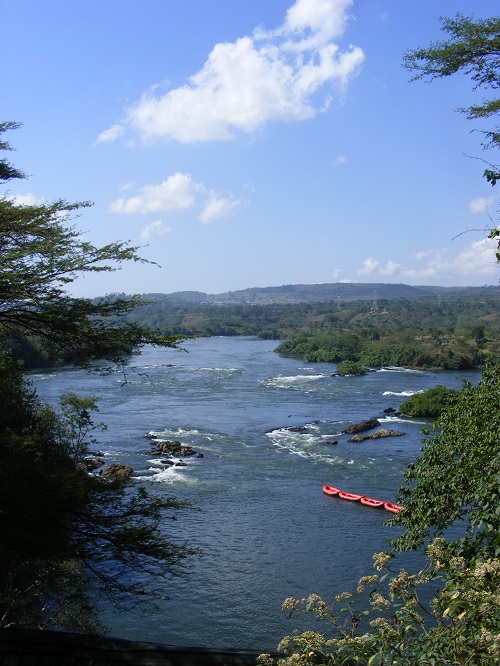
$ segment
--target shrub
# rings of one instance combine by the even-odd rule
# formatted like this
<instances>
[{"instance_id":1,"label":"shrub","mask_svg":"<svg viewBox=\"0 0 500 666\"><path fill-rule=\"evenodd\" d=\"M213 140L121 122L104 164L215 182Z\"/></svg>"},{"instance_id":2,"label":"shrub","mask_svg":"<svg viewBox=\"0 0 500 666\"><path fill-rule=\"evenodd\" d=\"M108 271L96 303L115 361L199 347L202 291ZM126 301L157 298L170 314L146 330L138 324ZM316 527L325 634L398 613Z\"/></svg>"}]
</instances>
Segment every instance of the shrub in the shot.
<instances>
[{"instance_id":1,"label":"shrub","mask_svg":"<svg viewBox=\"0 0 500 666\"><path fill-rule=\"evenodd\" d=\"M362 364L358 362L348 360L344 360L338 364L337 368L337 372L342 375L353 375L362 376L368 372L366 368Z\"/></svg>"},{"instance_id":2,"label":"shrub","mask_svg":"<svg viewBox=\"0 0 500 666\"><path fill-rule=\"evenodd\" d=\"M399 411L407 415L415 417L438 417L444 409L452 405L456 400L459 395L459 391L447 388L444 386L440 385L423 392L415 394L406 401L399 405Z\"/></svg>"}]
</instances>

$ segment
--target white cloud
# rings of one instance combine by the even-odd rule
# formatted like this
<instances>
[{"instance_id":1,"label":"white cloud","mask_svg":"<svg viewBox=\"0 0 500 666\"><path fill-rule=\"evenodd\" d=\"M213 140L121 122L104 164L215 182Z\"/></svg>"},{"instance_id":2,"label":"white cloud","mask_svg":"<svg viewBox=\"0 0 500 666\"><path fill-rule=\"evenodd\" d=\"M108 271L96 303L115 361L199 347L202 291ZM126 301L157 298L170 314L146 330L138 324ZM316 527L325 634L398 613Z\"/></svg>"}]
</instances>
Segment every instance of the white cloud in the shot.
<instances>
[{"instance_id":1,"label":"white cloud","mask_svg":"<svg viewBox=\"0 0 500 666\"><path fill-rule=\"evenodd\" d=\"M125 214L139 214L190 208L194 205L196 193L204 189L201 185L193 182L191 175L177 172L158 185L148 185L143 187L138 195L128 198L121 198L112 202L110 206L111 212Z\"/></svg>"},{"instance_id":2,"label":"white cloud","mask_svg":"<svg viewBox=\"0 0 500 666\"><path fill-rule=\"evenodd\" d=\"M191 174L177 172L169 177L159 184L143 186L137 195L126 198L118 198L110 204L110 211L114 213L130 215L146 214L187 209L198 207L202 209L198 219L204 224L216 219L229 216L240 203L238 200L222 196L213 191L209 191L203 184L193 181ZM156 221L145 226L140 235L143 240L147 240L152 234L159 235L169 229L160 221Z\"/></svg>"},{"instance_id":3,"label":"white cloud","mask_svg":"<svg viewBox=\"0 0 500 666\"><path fill-rule=\"evenodd\" d=\"M170 232L170 228L164 224L163 220L156 220L151 223L144 226L139 235L140 241L145 241L149 240L153 236L162 236Z\"/></svg>"},{"instance_id":4,"label":"white cloud","mask_svg":"<svg viewBox=\"0 0 500 666\"><path fill-rule=\"evenodd\" d=\"M479 275L492 276L498 273L498 266L494 256L496 242L491 239L485 238L471 243L454 256L450 256L446 250L431 250L425 253L420 253L417 259L426 263L422 268L404 270L403 275L421 276L426 278L443 277L459 277Z\"/></svg>"},{"instance_id":5,"label":"white cloud","mask_svg":"<svg viewBox=\"0 0 500 666\"><path fill-rule=\"evenodd\" d=\"M372 258L368 258L363 261L363 266L358 272L359 275L369 275L375 272L380 266L380 262Z\"/></svg>"},{"instance_id":6,"label":"white cloud","mask_svg":"<svg viewBox=\"0 0 500 666\"><path fill-rule=\"evenodd\" d=\"M200 221L205 224L213 220L229 216L234 209L240 202L236 200L232 200L227 198L217 197L216 193L211 193L199 217Z\"/></svg>"},{"instance_id":7,"label":"white cloud","mask_svg":"<svg viewBox=\"0 0 500 666\"><path fill-rule=\"evenodd\" d=\"M324 45L334 38L339 37L344 33L348 18L347 9L352 4L352 0L297 0L293 6L287 10L285 23L282 29L283 33L300 35L307 33L298 44L303 49Z\"/></svg>"},{"instance_id":8,"label":"white cloud","mask_svg":"<svg viewBox=\"0 0 500 666\"><path fill-rule=\"evenodd\" d=\"M497 199L497 195L493 195L489 197L479 197L472 200L469 205L469 211L474 214L486 213L489 209Z\"/></svg>"},{"instance_id":9,"label":"white cloud","mask_svg":"<svg viewBox=\"0 0 500 666\"><path fill-rule=\"evenodd\" d=\"M385 265L380 267L379 272L383 275L390 276L396 274L401 268L400 264L397 263L391 260L389 260Z\"/></svg>"},{"instance_id":10,"label":"white cloud","mask_svg":"<svg viewBox=\"0 0 500 666\"><path fill-rule=\"evenodd\" d=\"M96 143L104 143L111 142L115 140L124 134L125 129L123 125L119 124L114 124L109 128L100 133L96 139Z\"/></svg>"},{"instance_id":11,"label":"white cloud","mask_svg":"<svg viewBox=\"0 0 500 666\"><path fill-rule=\"evenodd\" d=\"M8 197L8 199L17 205L24 206L33 206L40 205L44 203L44 199L37 197L31 193L27 193L25 194L19 194L13 195Z\"/></svg>"},{"instance_id":12,"label":"white cloud","mask_svg":"<svg viewBox=\"0 0 500 666\"><path fill-rule=\"evenodd\" d=\"M313 117L330 103L332 91L341 91L356 72L365 56L360 48L352 46L343 51L333 41L344 33L348 18L347 10L353 0L297 0L287 13L284 23L274 32L257 30L250 36L244 36L231 43L217 43L200 71L189 78L186 84L161 95L156 85L143 95L141 99L129 109L123 122L114 125L99 135L98 142L116 140L128 127L138 132L145 141L165 137L186 143L213 140L227 140L233 138L236 131L251 132L270 120L298 121Z\"/></svg>"},{"instance_id":13,"label":"white cloud","mask_svg":"<svg viewBox=\"0 0 500 666\"><path fill-rule=\"evenodd\" d=\"M455 282L462 282L466 279L472 279L482 277L486 279L498 276L499 268L495 258L496 240L485 238L471 243L453 256L447 249L435 249L419 252L414 254L415 266L405 266L389 259L384 265L374 258L367 258L363 263L362 268L357 271L358 275L385 276L390 276L415 283L419 280L423 282L438 284L438 281Z\"/></svg>"},{"instance_id":14,"label":"white cloud","mask_svg":"<svg viewBox=\"0 0 500 666\"><path fill-rule=\"evenodd\" d=\"M331 275L331 279L335 282L347 283L351 283L352 281L349 277L345 277L343 269L337 268L336 268Z\"/></svg>"}]
</instances>

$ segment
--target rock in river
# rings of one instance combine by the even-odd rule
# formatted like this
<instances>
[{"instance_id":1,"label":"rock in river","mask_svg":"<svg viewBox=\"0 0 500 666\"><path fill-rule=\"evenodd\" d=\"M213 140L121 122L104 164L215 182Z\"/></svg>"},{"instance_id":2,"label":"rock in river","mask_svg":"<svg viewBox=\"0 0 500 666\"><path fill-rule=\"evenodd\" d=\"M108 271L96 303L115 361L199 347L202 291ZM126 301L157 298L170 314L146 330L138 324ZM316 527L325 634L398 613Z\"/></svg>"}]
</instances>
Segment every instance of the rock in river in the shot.
<instances>
[{"instance_id":1,"label":"rock in river","mask_svg":"<svg viewBox=\"0 0 500 666\"><path fill-rule=\"evenodd\" d=\"M352 434L372 429L380 425L379 419L374 418L373 419L369 419L352 425L343 432L346 434Z\"/></svg>"},{"instance_id":2,"label":"rock in river","mask_svg":"<svg viewBox=\"0 0 500 666\"><path fill-rule=\"evenodd\" d=\"M103 471L103 476L109 479L124 479L129 478L133 472L132 468L126 465L119 463L112 463L106 467Z\"/></svg>"},{"instance_id":3,"label":"rock in river","mask_svg":"<svg viewBox=\"0 0 500 666\"><path fill-rule=\"evenodd\" d=\"M183 445L180 441L174 440L153 440L152 442L157 448L155 453L170 454L179 457L186 457L191 456L196 454L196 451L189 446Z\"/></svg>"},{"instance_id":4,"label":"rock in river","mask_svg":"<svg viewBox=\"0 0 500 666\"><path fill-rule=\"evenodd\" d=\"M387 437L395 437L404 435L405 433L401 431L396 431L385 429L380 429L368 435L363 435L355 434L347 441L354 442L361 442L367 439L375 439Z\"/></svg>"}]
</instances>

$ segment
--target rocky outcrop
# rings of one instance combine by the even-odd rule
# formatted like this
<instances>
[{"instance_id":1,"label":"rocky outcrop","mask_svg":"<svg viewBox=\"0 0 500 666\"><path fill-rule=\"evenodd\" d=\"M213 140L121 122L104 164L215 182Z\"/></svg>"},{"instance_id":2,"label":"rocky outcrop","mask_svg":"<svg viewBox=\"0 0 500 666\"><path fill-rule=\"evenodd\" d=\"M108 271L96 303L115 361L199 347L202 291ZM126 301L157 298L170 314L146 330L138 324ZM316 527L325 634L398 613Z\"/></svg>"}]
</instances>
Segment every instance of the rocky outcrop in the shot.
<instances>
[{"instance_id":1,"label":"rocky outcrop","mask_svg":"<svg viewBox=\"0 0 500 666\"><path fill-rule=\"evenodd\" d=\"M132 468L126 465L119 463L112 463L102 470L102 475L106 478L111 480L116 479L129 479L133 472Z\"/></svg>"},{"instance_id":2,"label":"rocky outcrop","mask_svg":"<svg viewBox=\"0 0 500 666\"><path fill-rule=\"evenodd\" d=\"M352 434L369 430L374 428L380 425L379 419L374 418L373 419L369 419L352 425L344 431L344 434Z\"/></svg>"},{"instance_id":3,"label":"rocky outcrop","mask_svg":"<svg viewBox=\"0 0 500 666\"><path fill-rule=\"evenodd\" d=\"M353 442L361 442L367 439L375 439L387 437L395 437L404 435L405 433L401 431L396 431L385 429L380 429L368 435L362 435L356 434L349 438L348 441Z\"/></svg>"},{"instance_id":4,"label":"rocky outcrop","mask_svg":"<svg viewBox=\"0 0 500 666\"><path fill-rule=\"evenodd\" d=\"M326 444L334 445L336 445L338 444L338 440L334 439L330 439L332 440L328 440L327 439Z\"/></svg>"},{"instance_id":5,"label":"rocky outcrop","mask_svg":"<svg viewBox=\"0 0 500 666\"><path fill-rule=\"evenodd\" d=\"M158 440L160 439L151 441L156 447L153 453L167 454L179 457L188 457L196 454L197 452L189 446L183 445L180 441L174 440Z\"/></svg>"},{"instance_id":6,"label":"rocky outcrop","mask_svg":"<svg viewBox=\"0 0 500 666\"><path fill-rule=\"evenodd\" d=\"M90 472L97 469L103 465L104 465L104 460L97 458L85 458L77 463L77 468L85 471Z\"/></svg>"},{"instance_id":7,"label":"rocky outcrop","mask_svg":"<svg viewBox=\"0 0 500 666\"><path fill-rule=\"evenodd\" d=\"M405 434L403 431L397 431L386 429L381 429L369 435L369 438L373 439L377 439L383 437L394 437L401 436Z\"/></svg>"}]
</instances>

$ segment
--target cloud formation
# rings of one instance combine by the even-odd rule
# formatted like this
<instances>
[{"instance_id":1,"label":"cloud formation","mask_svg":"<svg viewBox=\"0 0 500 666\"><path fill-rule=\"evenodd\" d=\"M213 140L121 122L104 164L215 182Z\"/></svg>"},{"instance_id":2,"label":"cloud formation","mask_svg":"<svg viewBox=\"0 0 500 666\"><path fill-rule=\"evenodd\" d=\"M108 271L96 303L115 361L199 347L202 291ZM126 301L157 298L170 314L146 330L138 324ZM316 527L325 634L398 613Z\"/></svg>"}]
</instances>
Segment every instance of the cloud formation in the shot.
<instances>
[{"instance_id":1,"label":"cloud formation","mask_svg":"<svg viewBox=\"0 0 500 666\"><path fill-rule=\"evenodd\" d=\"M479 197L472 200L469 205L469 212L475 214L479 214L487 212L497 199L497 195L493 195L489 197Z\"/></svg>"},{"instance_id":2,"label":"cloud formation","mask_svg":"<svg viewBox=\"0 0 500 666\"><path fill-rule=\"evenodd\" d=\"M17 205L24 206L34 206L44 204L44 200L38 197L31 193L24 194L18 194L6 197Z\"/></svg>"},{"instance_id":3,"label":"cloud formation","mask_svg":"<svg viewBox=\"0 0 500 666\"><path fill-rule=\"evenodd\" d=\"M144 94L138 102L128 109L125 119L105 130L97 137L97 142L111 142L122 136L127 129L135 130L146 141L162 138L170 138L182 143L232 139L237 132L252 132L270 120L299 121L311 118L328 106L335 91L341 94L348 82L357 72L364 58L363 50L355 45L343 50L333 41L344 33L349 18L348 9L353 0L298 0L288 9L283 25L271 32L256 29L252 36L244 36L231 43L219 43L213 48L201 70L189 78L187 84L160 95L156 86Z\"/></svg>"},{"instance_id":4,"label":"cloud formation","mask_svg":"<svg viewBox=\"0 0 500 666\"><path fill-rule=\"evenodd\" d=\"M191 175L177 172L158 185L148 185L143 187L138 195L128 198L120 198L111 203L110 208L111 212L125 214L140 214L189 208L193 206L196 192L203 187L193 182Z\"/></svg>"},{"instance_id":5,"label":"cloud formation","mask_svg":"<svg viewBox=\"0 0 500 666\"><path fill-rule=\"evenodd\" d=\"M498 266L495 259L496 240L485 238L473 242L452 257L446 249L434 249L416 253L414 257L416 265L411 267L402 265L390 260L384 264L371 257L364 260L362 268L357 271L358 275L363 277L370 276L374 277L381 276L409 280L413 283L441 280L459 279L464 277L481 275L486 279L498 274Z\"/></svg>"},{"instance_id":6,"label":"cloud formation","mask_svg":"<svg viewBox=\"0 0 500 666\"><path fill-rule=\"evenodd\" d=\"M114 213L129 215L145 214L189 209L197 207L202 208L198 219L204 224L219 218L227 217L240 204L239 200L219 196L215 191L208 191L204 184L194 182L190 173L176 172L159 184L153 185L147 185L141 188L138 194L127 198L123 197L115 200L110 205L110 211ZM141 238L146 241L153 233L157 235L165 228L159 220L144 227L141 233ZM148 238L143 238L145 233Z\"/></svg>"},{"instance_id":7,"label":"cloud formation","mask_svg":"<svg viewBox=\"0 0 500 666\"><path fill-rule=\"evenodd\" d=\"M163 220L156 220L151 223L144 226L139 235L140 241L147 241L153 236L162 236L170 232L170 228L164 224Z\"/></svg>"},{"instance_id":8,"label":"cloud formation","mask_svg":"<svg viewBox=\"0 0 500 666\"><path fill-rule=\"evenodd\" d=\"M227 198L219 197L214 193L212 191L199 217L200 221L204 224L211 222L212 220L229 216L235 207L239 205L239 201L233 200Z\"/></svg>"}]
</instances>

